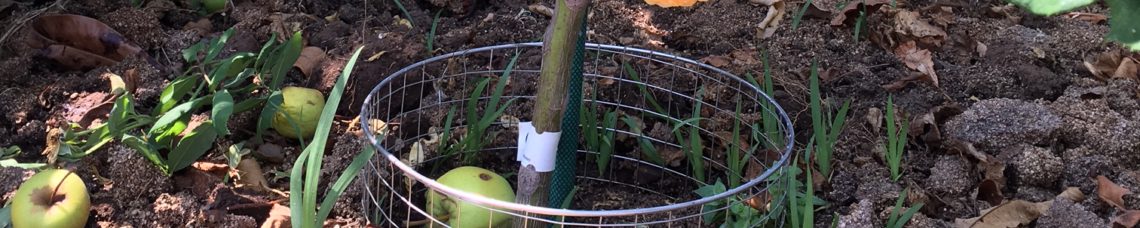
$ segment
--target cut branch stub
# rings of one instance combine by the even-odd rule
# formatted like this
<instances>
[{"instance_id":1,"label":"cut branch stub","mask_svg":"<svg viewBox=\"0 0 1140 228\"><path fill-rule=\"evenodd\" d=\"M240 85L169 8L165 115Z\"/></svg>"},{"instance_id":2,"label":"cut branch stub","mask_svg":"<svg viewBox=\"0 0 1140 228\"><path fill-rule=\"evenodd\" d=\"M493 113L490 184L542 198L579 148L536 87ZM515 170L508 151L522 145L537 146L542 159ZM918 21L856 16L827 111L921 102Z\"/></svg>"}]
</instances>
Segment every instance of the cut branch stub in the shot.
<instances>
[{"instance_id":1,"label":"cut branch stub","mask_svg":"<svg viewBox=\"0 0 1140 228\"><path fill-rule=\"evenodd\" d=\"M56 61L68 69L77 70L84 70L102 66L112 65L138 53L142 49L132 44L128 43L122 35L102 22L85 16L66 14L40 16L32 22L26 42L32 48L40 49L42 55Z\"/></svg>"}]
</instances>

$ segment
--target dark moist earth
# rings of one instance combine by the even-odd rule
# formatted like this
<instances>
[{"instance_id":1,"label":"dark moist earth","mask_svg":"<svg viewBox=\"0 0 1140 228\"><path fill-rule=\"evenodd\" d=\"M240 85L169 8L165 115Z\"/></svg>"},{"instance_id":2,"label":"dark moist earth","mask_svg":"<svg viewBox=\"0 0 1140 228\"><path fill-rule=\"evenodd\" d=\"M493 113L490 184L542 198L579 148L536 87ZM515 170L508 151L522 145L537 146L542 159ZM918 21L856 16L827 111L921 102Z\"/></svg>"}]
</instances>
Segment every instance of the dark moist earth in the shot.
<instances>
[{"instance_id":1,"label":"dark moist earth","mask_svg":"<svg viewBox=\"0 0 1140 228\"><path fill-rule=\"evenodd\" d=\"M658 50L698 59L766 50L771 61L776 89L774 96L793 118L799 144L810 136L806 68L817 58L825 77L821 86L830 103L852 99L851 113L837 145L835 170L829 182L818 184L816 193L829 203L816 217L817 226L829 225L838 214L840 227L881 227L900 190L910 188L908 204L922 202L927 205L907 224L914 227L949 227L956 219L978 217L980 210L995 206L978 196L996 192L978 190L985 171L977 157L960 149L964 141L1001 162L1006 182L998 192L1008 200L1047 201L1069 187L1077 187L1088 197L1078 202L1058 200L1049 214L1028 225L1046 227L1106 226L1120 211L1096 198L1096 177L1101 174L1128 189L1140 192L1140 154L1140 109L1137 82L1125 80L1095 80L1082 64L1084 58L1120 47L1101 38L1108 30L1107 25L1060 17L1036 17L1014 9L1008 15L992 12L991 7L1004 5L1003 1L900 1L899 7L920 13L922 21L932 21L927 9L943 6L953 8L942 46L931 50L940 86L920 81L911 82L892 94L914 126L900 182L891 181L881 156L884 138L877 119L889 92L882 87L913 73L891 52L864 37L854 43L852 26L830 26L830 17L806 17L795 30L791 29L791 16L803 3L789 0L788 15L771 38L761 39L756 28L769 8L735 0L710 0L693 8L664 9L635 0L595 1L589 21L589 41ZM391 1L234 1L223 14L200 16L179 2L147 1L147 8L129 7L126 1L77 0L50 7L52 1L15 1L0 8L4 31L14 30L0 50L0 146L19 146L24 152L15 158L22 162L42 162L47 129L62 126L70 115L106 95L108 81L99 75L137 70L142 80L137 97L143 107L151 107L173 74L160 73L140 58L83 72L62 70L21 42L27 20L41 11L77 14L95 18L114 28L164 66L181 67L180 51L203 38L218 36L226 27L238 28L225 52L254 51L275 32L302 30L309 45L322 48L330 55L309 78L295 72L289 83L317 88L327 93L354 47L364 46L362 57L370 60L358 63L338 113L343 121L357 115L366 95L384 76L427 57L424 41L436 12L440 12L433 53L438 54L496 44L538 41L549 18L526 9L535 2L552 7L552 1L483 1L475 0L403 1L415 28L398 23L404 16ZM272 193L232 187L207 172L188 169L168 177L132 150L113 142L91 156L63 166L77 171L85 180L92 195L93 209L89 227L172 227L189 226L256 227L267 220L270 205L285 198ZM325 161L320 189L325 189L363 145L345 122L337 122ZM299 153L297 144L278 139L283 155L258 157L272 189L288 191L287 173ZM344 194L326 225L366 226L359 203L363 196L358 183ZM0 170L2 201L8 201L18 184L32 172L5 167ZM574 202L597 202L574 207L605 207L612 197L631 197L620 190L589 192ZM240 131L219 142L201 161L225 163L224 148L251 135ZM737 75L760 75L760 61L731 61L718 66ZM870 34L891 23L890 18L876 12L866 19ZM254 126L255 114L237 114L233 129ZM487 166L497 170L510 170L509 156ZM1089 13L1108 14L1103 4L1085 9ZM1140 208L1131 194L1124 198L1129 209ZM986 45L986 55L978 55L978 43ZM202 19L210 26L186 26Z\"/></svg>"}]
</instances>

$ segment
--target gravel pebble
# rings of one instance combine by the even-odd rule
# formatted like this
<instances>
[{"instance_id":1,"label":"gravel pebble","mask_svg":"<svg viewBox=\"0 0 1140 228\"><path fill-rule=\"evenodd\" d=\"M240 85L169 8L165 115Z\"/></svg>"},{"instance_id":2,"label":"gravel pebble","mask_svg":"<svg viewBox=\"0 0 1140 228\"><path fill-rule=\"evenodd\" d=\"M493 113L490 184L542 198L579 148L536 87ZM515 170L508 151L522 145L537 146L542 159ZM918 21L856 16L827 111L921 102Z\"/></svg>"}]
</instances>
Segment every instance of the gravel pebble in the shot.
<instances>
[{"instance_id":1,"label":"gravel pebble","mask_svg":"<svg viewBox=\"0 0 1140 228\"><path fill-rule=\"evenodd\" d=\"M1057 198L1052 204L1046 214L1037 220L1037 228L1058 228L1081 227L1108 227L1105 220L1098 217L1095 213L1091 212L1081 205L1066 199Z\"/></svg>"},{"instance_id":2,"label":"gravel pebble","mask_svg":"<svg viewBox=\"0 0 1140 228\"><path fill-rule=\"evenodd\" d=\"M1063 186L1079 187L1082 192L1093 192L1096 188L1095 178L1099 175L1111 176L1112 168L1111 162L1113 159L1103 155L1093 155L1086 157L1082 157L1064 163Z\"/></svg>"}]
</instances>

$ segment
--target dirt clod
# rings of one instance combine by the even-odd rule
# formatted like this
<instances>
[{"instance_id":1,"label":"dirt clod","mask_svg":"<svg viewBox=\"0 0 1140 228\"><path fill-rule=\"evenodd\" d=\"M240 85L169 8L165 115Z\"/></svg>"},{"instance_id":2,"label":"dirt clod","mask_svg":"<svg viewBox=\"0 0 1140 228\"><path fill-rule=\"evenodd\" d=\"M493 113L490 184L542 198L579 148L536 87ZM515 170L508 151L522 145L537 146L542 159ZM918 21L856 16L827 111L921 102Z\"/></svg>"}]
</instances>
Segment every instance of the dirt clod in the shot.
<instances>
[{"instance_id":1,"label":"dirt clod","mask_svg":"<svg viewBox=\"0 0 1140 228\"><path fill-rule=\"evenodd\" d=\"M934 166L931 170L932 175L925 181L927 185L926 188L937 194L945 196L961 196L966 193L975 185L974 181L976 178L970 163L960 156L945 155L938 158Z\"/></svg>"},{"instance_id":2,"label":"dirt clod","mask_svg":"<svg viewBox=\"0 0 1140 228\"><path fill-rule=\"evenodd\" d=\"M1063 168L1062 159L1054 154L1048 149L1029 145L1022 144L1013 146L1005 150L1002 155L1011 157L1002 159L1008 161L1018 176L1013 180L1017 180L1017 185L1029 185L1041 187L1052 187L1061 175Z\"/></svg>"},{"instance_id":3,"label":"dirt clod","mask_svg":"<svg viewBox=\"0 0 1140 228\"><path fill-rule=\"evenodd\" d=\"M1014 143L1020 143L1039 144L1048 142L1052 133L1061 125L1061 118L1041 103L1029 102L1004 98L997 98L979 101L960 115L952 118L946 125L946 132L953 137L973 143L980 149L986 151L995 151Z\"/></svg>"}]
</instances>

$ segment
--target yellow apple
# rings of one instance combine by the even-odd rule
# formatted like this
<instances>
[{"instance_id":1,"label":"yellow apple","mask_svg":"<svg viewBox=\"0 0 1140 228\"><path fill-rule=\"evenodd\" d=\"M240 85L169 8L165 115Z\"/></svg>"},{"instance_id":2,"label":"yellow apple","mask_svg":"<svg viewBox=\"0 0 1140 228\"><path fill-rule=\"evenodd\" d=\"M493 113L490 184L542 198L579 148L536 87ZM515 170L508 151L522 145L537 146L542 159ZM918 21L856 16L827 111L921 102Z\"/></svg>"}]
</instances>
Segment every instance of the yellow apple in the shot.
<instances>
[{"instance_id":1,"label":"yellow apple","mask_svg":"<svg viewBox=\"0 0 1140 228\"><path fill-rule=\"evenodd\" d=\"M12 199L12 224L14 228L52 227L59 228L75 228L84 227L87 221L91 204L87 190L82 179L76 174L68 170L58 169L47 169L34 175L20 185Z\"/></svg>"},{"instance_id":2,"label":"yellow apple","mask_svg":"<svg viewBox=\"0 0 1140 228\"><path fill-rule=\"evenodd\" d=\"M433 217L440 218L446 214L449 227L502 227L510 225L511 215L487 209L473 203L467 202L441 194L435 191L430 191L427 204ZM482 168L471 166L463 166L451 170L436 180L442 184L466 192L475 194L490 198L508 202L513 202L515 198L515 193L507 180L494 172Z\"/></svg>"},{"instance_id":3,"label":"yellow apple","mask_svg":"<svg viewBox=\"0 0 1140 228\"><path fill-rule=\"evenodd\" d=\"M319 91L315 89L300 87L286 87L281 90L283 101L272 121L272 126L280 135L294 139L311 137L314 133L325 104L325 100L323 94ZM292 123L296 124L297 128L294 127Z\"/></svg>"}]
</instances>

